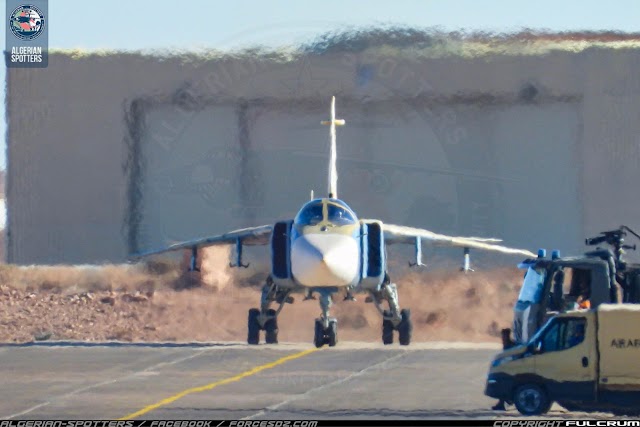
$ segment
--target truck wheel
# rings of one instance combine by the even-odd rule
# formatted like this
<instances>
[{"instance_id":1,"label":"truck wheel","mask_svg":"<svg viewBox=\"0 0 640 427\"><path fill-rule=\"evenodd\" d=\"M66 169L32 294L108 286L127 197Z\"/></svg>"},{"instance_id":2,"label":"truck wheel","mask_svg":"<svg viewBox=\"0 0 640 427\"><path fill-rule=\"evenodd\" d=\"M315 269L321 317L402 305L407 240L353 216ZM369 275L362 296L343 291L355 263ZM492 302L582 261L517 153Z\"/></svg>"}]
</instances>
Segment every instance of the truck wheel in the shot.
<instances>
[{"instance_id":1,"label":"truck wheel","mask_svg":"<svg viewBox=\"0 0 640 427\"><path fill-rule=\"evenodd\" d=\"M518 411L524 415L539 415L544 414L549 411L552 403L549 398L545 390L541 387L535 384L525 384L516 388L513 397L513 401Z\"/></svg>"},{"instance_id":2,"label":"truck wheel","mask_svg":"<svg viewBox=\"0 0 640 427\"><path fill-rule=\"evenodd\" d=\"M253 308L248 311L248 335L247 342L251 345L255 345L259 344L260 338L260 329L261 331L260 325L258 321L258 317L260 313L260 309Z\"/></svg>"},{"instance_id":3,"label":"truck wheel","mask_svg":"<svg viewBox=\"0 0 640 427\"><path fill-rule=\"evenodd\" d=\"M274 317L265 322L265 342L268 344L278 344L278 326L277 322L276 311L272 309L267 310L267 315Z\"/></svg>"}]
</instances>

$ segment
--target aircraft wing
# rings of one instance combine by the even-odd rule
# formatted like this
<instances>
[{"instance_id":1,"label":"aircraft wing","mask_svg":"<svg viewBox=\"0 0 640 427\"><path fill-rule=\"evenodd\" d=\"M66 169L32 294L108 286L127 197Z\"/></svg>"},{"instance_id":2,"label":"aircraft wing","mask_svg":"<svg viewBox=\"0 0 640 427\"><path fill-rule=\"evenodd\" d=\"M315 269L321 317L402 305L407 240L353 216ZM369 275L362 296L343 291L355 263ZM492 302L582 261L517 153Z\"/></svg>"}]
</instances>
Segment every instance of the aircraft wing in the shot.
<instances>
[{"instance_id":1,"label":"aircraft wing","mask_svg":"<svg viewBox=\"0 0 640 427\"><path fill-rule=\"evenodd\" d=\"M422 241L429 241L435 245L460 247L465 248L473 248L504 253L506 254L523 255L529 257L536 257L536 255L528 250L512 248L495 244L500 239L489 239L470 237L456 237L439 234L429 231L429 230L383 223L383 229L385 242L389 244L401 243L410 244L415 244L416 237L420 237Z\"/></svg>"},{"instance_id":2,"label":"aircraft wing","mask_svg":"<svg viewBox=\"0 0 640 427\"><path fill-rule=\"evenodd\" d=\"M271 225L264 225L262 226L245 228L232 231L224 234L186 241L172 244L164 248L134 254L129 257L135 259L167 252L185 249L190 249L218 245L235 244L240 240L243 245L264 245L269 244L273 226Z\"/></svg>"}]
</instances>

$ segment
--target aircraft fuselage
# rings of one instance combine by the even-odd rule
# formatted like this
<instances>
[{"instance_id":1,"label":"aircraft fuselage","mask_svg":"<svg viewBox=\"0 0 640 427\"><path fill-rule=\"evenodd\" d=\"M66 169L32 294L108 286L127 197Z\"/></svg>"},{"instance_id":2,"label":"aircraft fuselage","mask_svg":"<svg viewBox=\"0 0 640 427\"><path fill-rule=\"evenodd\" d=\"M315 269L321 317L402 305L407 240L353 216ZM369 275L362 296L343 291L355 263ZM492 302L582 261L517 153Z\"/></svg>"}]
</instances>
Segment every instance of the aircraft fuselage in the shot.
<instances>
[{"instance_id":1,"label":"aircraft fuselage","mask_svg":"<svg viewBox=\"0 0 640 427\"><path fill-rule=\"evenodd\" d=\"M359 282L361 275L361 226L355 214L345 203L338 199L323 198L313 200L304 205L296 216L292 226L290 238L290 258L292 279L300 286L311 288L336 287L352 286Z\"/></svg>"}]
</instances>

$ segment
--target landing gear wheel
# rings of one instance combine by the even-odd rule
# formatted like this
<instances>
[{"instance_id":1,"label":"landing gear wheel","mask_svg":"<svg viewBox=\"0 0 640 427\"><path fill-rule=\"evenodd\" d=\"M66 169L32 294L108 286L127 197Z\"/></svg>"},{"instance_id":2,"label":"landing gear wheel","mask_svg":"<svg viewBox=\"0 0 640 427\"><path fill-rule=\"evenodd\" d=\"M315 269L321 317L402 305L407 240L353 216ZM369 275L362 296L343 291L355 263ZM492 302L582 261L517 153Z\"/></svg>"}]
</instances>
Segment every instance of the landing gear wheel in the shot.
<instances>
[{"instance_id":1,"label":"landing gear wheel","mask_svg":"<svg viewBox=\"0 0 640 427\"><path fill-rule=\"evenodd\" d=\"M267 310L267 316L274 316L268 320L265 324L265 342L268 344L278 344L278 329L276 313L274 309Z\"/></svg>"},{"instance_id":2,"label":"landing gear wheel","mask_svg":"<svg viewBox=\"0 0 640 427\"><path fill-rule=\"evenodd\" d=\"M398 326L399 338L399 343L404 346L409 345L411 341L412 333L413 326L411 320L411 313L409 309L402 309L401 314L402 320Z\"/></svg>"},{"instance_id":3,"label":"landing gear wheel","mask_svg":"<svg viewBox=\"0 0 640 427\"><path fill-rule=\"evenodd\" d=\"M260 316L260 310L255 308L251 308L248 313L248 334L247 343L251 345L258 345L260 340L260 332L261 328L258 319L259 314Z\"/></svg>"},{"instance_id":4,"label":"landing gear wheel","mask_svg":"<svg viewBox=\"0 0 640 427\"><path fill-rule=\"evenodd\" d=\"M384 345L388 345L393 344L394 339L393 334L394 329L393 324L390 320L383 319L382 328L382 340ZM385 317L390 315L389 311L385 311L384 314Z\"/></svg>"},{"instance_id":5,"label":"landing gear wheel","mask_svg":"<svg viewBox=\"0 0 640 427\"><path fill-rule=\"evenodd\" d=\"M552 402L543 388L535 384L525 384L516 388L513 397L513 401L518 411L524 415L540 415L548 412L552 404Z\"/></svg>"},{"instance_id":6,"label":"landing gear wheel","mask_svg":"<svg viewBox=\"0 0 640 427\"><path fill-rule=\"evenodd\" d=\"M325 343L324 336L324 327L323 323L321 319L316 319L315 324L314 344L317 348L321 348L324 344Z\"/></svg>"},{"instance_id":7,"label":"landing gear wheel","mask_svg":"<svg viewBox=\"0 0 640 427\"><path fill-rule=\"evenodd\" d=\"M334 347L337 343L338 338L337 333L337 321L332 319L329 323L329 327L326 333L326 342L330 347Z\"/></svg>"}]
</instances>

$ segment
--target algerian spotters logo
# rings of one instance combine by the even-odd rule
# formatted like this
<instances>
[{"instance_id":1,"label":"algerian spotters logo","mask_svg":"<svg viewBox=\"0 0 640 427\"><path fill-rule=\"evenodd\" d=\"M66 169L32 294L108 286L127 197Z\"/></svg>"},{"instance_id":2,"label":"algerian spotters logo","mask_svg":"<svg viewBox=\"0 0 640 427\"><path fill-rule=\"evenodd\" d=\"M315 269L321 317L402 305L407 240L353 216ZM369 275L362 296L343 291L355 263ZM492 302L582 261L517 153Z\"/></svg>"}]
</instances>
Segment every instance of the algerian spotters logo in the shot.
<instances>
[{"instance_id":1,"label":"algerian spotters logo","mask_svg":"<svg viewBox=\"0 0 640 427\"><path fill-rule=\"evenodd\" d=\"M36 7L32 5L22 5L13 10L9 18L9 25L12 32L19 39L27 41L36 39L37 37L41 35L45 27L45 18L43 13Z\"/></svg>"}]
</instances>

